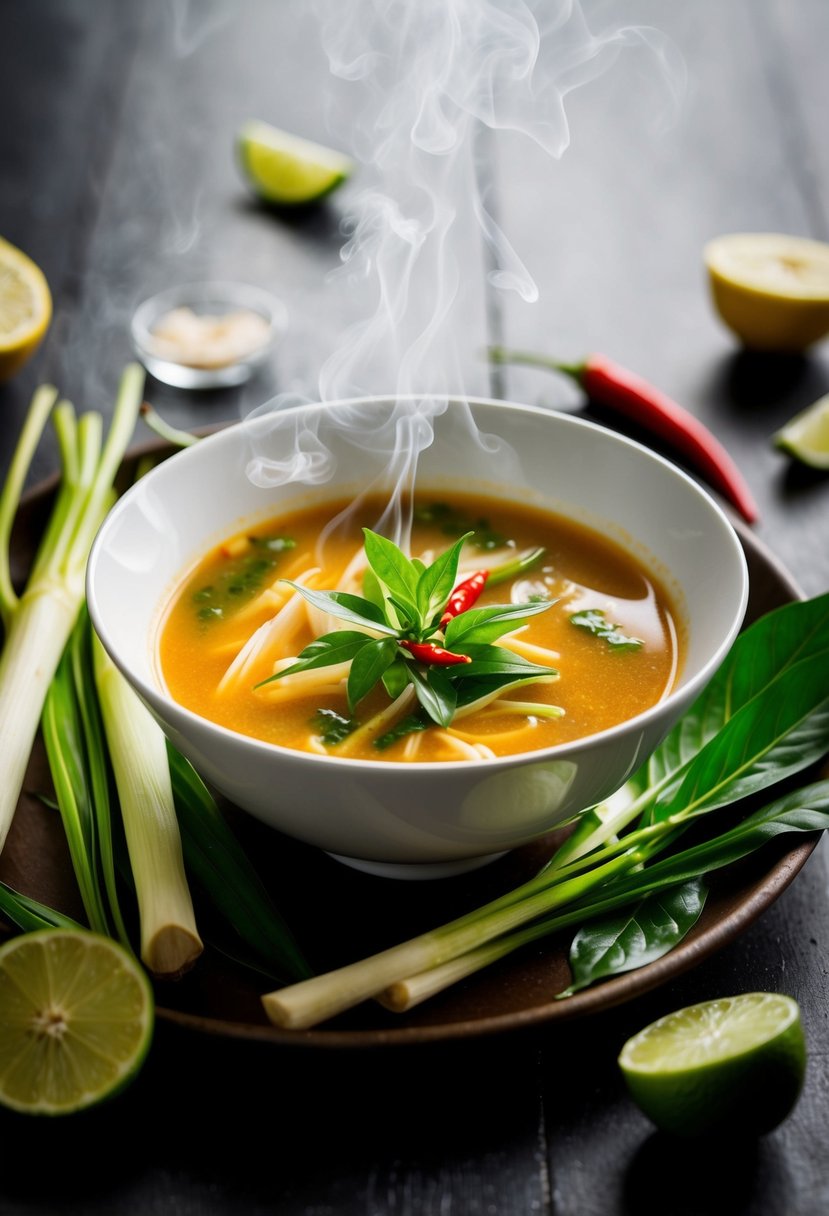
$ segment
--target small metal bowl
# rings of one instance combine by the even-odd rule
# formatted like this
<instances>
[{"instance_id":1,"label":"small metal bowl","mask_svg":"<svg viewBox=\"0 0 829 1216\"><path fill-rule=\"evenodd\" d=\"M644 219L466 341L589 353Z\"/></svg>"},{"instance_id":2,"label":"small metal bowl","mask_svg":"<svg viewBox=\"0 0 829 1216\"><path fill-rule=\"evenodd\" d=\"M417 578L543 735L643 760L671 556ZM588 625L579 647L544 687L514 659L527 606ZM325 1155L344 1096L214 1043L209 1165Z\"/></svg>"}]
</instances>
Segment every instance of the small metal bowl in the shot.
<instances>
[{"instance_id":1,"label":"small metal bowl","mask_svg":"<svg viewBox=\"0 0 829 1216\"><path fill-rule=\"evenodd\" d=\"M131 322L131 335L136 353L148 371L158 380L175 387L189 389L205 389L240 385L248 380L268 357L286 324L287 312L282 302L263 289L252 285L234 282L214 281L185 284L163 291L146 300L137 309ZM204 365L186 360L186 351L180 360L171 353L170 344L158 338L155 331L160 321L175 309L188 309L198 316L220 317L235 312L248 311L263 319L268 329L263 329L262 343L228 360Z\"/></svg>"}]
</instances>

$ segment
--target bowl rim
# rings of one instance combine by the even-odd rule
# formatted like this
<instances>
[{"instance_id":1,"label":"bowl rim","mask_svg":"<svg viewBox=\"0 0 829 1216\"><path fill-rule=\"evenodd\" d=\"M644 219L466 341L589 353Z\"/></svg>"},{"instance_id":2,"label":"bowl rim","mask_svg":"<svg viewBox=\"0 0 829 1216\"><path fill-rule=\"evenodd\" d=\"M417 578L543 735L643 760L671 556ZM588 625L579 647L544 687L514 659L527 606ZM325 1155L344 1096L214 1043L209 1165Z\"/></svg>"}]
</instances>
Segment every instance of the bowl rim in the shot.
<instances>
[{"instance_id":1,"label":"bowl rim","mask_svg":"<svg viewBox=\"0 0 829 1216\"><path fill-rule=\"evenodd\" d=\"M149 683L137 674L113 645L98 606L94 584L99 556L104 548L107 533L141 487L164 475L170 461L199 460L198 452L226 441L229 434L266 424L273 412L258 411L208 434L196 444L180 449L143 476L140 482L128 488L109 511L93 542L86 567L86 600L94 629L115 664L150 706L155 702L170 708L173 715L210 735L269 756L275 754L297 765L318 768L320 764L353 773L359 770L381 773L402 772L411 778L442 773L494 772L540 761L549 763L573 756L647 727L664 713L669 704L682 696L692 702L722 664L740 629L746 612L749 591L748 564L736 530L726 512L705 487L670 460L641 443L596 422L562 410L468 394L408 393L364 394L335 400L295 403L273 411L282 414L301 411L315 412L353 404L396 401L417 401L433 398L529 413L593 432L662 466L707 504L728 538L740 577L740 596L729 629L696 675L638 714L601 731L542 748L477 760L409 761L332 756L301 751L238 732L210 720L177 702L164 687Z\"/></svg>"}]
</instances>

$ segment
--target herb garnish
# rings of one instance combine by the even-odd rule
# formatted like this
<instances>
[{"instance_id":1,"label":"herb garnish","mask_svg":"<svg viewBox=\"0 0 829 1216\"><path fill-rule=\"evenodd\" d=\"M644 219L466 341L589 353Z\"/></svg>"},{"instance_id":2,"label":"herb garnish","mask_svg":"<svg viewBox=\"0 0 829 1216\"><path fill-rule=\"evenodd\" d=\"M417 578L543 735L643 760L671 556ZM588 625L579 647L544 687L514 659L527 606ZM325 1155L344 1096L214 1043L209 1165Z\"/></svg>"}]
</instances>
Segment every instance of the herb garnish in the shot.
<instances>
[{"instance_id":1,"label":"herb garnish","mask_svg":"<svg viewBox=\"0 0 829 1216\"><path fill-rule=\"evenodd\" d=\"M275 569L282 553L295 548L296 540L285 536L253 536L246 538L246 543L241 553L226 560L214 581L199 588L191 594L199 621L207 623L216 619L223 619L237 607L251 598L261 587L267 575Z\"/></svg>"},{"instance_id":2,"label":"herb garnish","mask_svg":"<svg viewBox=\"0 0 829 1216\"><path fill-rule=\"evenodd\" d=\"M599 609L589 609L572 614L569 619L571 624L585 630L594 636L605 641L612 650L619 652L637 650L643 646L644 640L625 634L620 625L609 622L603 610Z\"/></svg>"},{"instance_id":3,"label":"herb garnish","mask_svg":"<svg viewBox=\"0 0 829 1216\"><path fill-rule=\"evenodd\" d=\"M330 746L340 743L357 728L358 722L352 718L347 718L333 710L328 708L318 708L315 713L312 720L312 725L318 736L323 743Z\"/></svg>"},{"instance_id":4,"label":"herb garnish","mask_svg":"<svg viewBox=\"0 0 829 1216\"><path fill-rule=\"evenodd\" d=\"M356 627L320 636L300 653L296 663L261 682L265 684L291 674L350 660L347 694L350 713L382 681L387 692L411 685L428 719L444 727L450 724L456 711L520 685L557 679L556 670L535 664L493 642L525 624L528 617L549 609L551 603L474 606L447 619L447 608L456 584L461 549L471 534L467 532L429 566L407 557L394 543L368 529L363 530L368 569L364 588L372 598L336 591L316 591L286 579L310 604Z\"/></svg>"},{"instance_id":5,"label":"herb garnish","mask_svg":"<svg viewBox=\"0 0 829 1216\"><path fill-rule=\"evenodd\" d=\"M493 529L486 518L481 517L474 521L446 502L436 502L431 504L415 507L414 517L417 522L439 526L444 535L456 537L471 535L471 543L473 547L486 551L502 548L507 542L509 538Z\"/></svg>"}]
</instances>

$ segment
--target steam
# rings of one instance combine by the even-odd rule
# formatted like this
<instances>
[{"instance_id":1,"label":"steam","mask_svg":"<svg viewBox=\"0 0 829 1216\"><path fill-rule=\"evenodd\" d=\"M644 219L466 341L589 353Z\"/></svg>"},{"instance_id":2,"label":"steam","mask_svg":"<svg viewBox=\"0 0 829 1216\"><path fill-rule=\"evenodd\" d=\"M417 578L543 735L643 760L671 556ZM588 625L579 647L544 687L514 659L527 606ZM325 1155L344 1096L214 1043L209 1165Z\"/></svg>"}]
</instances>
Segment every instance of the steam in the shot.
<instances>
[{"instance_id":1,"label":"steam","mask_svg":"<svg viewBox=\"0 0 829 1216\"><path fill-rule=\"evenodd\" d=\"M485 242L489 252L488 282L499 291L514 291L529 304L539 299L539 289L479 191L477 164L497 131L530 138L551 157L563 156L571 137L565 106L567 95L606 71L625 47L642 46L651 51L668 84L670 107L678 102L683 74L670 45L656 30L628 27L591 31L576 0L355 0L312 0L333 78L353 94L341 112L359 116L349 131L337 130L334 114L332 136L360 162L338 266L329 276L328 289L344 291L356 321L344 332L319 373L319 399L341 412L342 425L360 446L369 441L388 457L385 489L398 504L412 486L419 453L432 442L434 421L446 408L465 409L458 335L469 330L458 318L474 308L483 319L485 282L465 282L461 267L480 264L481 258L462 257L470 242ZM278 408L289 403L279 398L269 404L276 425L287 430L279 449L293 454L283 461L254 458L248 473L259 485L295 480L319 484L333 474L333 459L312 428ZM372 406L347 403L373 393L399 397L399 408L378 431ZM499 439L478 433L469 415L470 443L483 444L503 466L509 455ZM384 522L398 543L405 542L409 523L399 505Z\"/></svg>"}]
</instances>

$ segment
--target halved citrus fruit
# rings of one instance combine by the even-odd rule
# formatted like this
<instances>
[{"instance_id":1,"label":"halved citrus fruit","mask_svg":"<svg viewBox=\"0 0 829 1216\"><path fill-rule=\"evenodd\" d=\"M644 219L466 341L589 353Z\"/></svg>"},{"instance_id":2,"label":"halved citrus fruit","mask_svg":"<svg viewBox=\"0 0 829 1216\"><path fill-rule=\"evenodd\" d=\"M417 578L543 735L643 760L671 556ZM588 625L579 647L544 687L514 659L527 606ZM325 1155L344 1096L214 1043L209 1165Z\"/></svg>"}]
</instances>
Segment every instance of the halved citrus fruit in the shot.
<instances>
[{"instance_id":1,"label":"halved citrus fruit","mask_svg":"<svg viewBox=\"0 0 829 1216\"><path fill-rule=\"evenodd\" d=\"M268 203L285 206L310 204L329 194L349 177L354 163L344 154L292 134L261 121L251 121L243 125L237 136L237 151L242 170L258 196Z\"/></svg>"},{"instance_id":2,"label":"halved citrus fruit","mask_svg":"<svg viewBox=\"0 0 829 1216\"><path fill-rule=\"evenodd\" d=\"M136 1075L149 1049L154 1025L154 1001L148 978L138 962L119 943L86 930L48 929L17 936L0 947L0 1103L23 1113L50 1115L70 1114L94 1104L118 1092Z\"/></svg>"},{"instance_id":3,"label":"halved citrus fruit","mask_svg":"<svg viewBox=\"0 0 829 1216\"><path fill-rule=\"evenodd\" d=\"M714 304L722 320L741 340L746 347L759 350L790 352L801 351L829 334L829 244L791 235L767 233L739 233L719 236L705 246L704 257Z\"/></svg>"},{"instance_id":4,"label":"halved citrus fruit","mask_svg":"<svg viewBox=\"0 0 829 1216\"><path fill-rule=\"evenodd\" d=\"M22 368L41 343L52 316L52 298L46 279L39 267L22 251L0 237L0 382L7 380Z\"/></svg>"},{"instance_id":5,"label":"halved citrus fruit","mask_svg":"<svg viewBox=\"0 0 829 1216\"><path fill-rule=\"evenodd\" d=\"M806 1058L805 1043L798 1003L789 996L772 993L750 993L713 1000L681 1009L650 1024L625 1043L618 1061L632 1098L658 1128L681 1136L698 1137L723 1133L733 1138L758 1136L775 1128L792 1111L803 1085Z\"/></svg>"}]
</instances>

